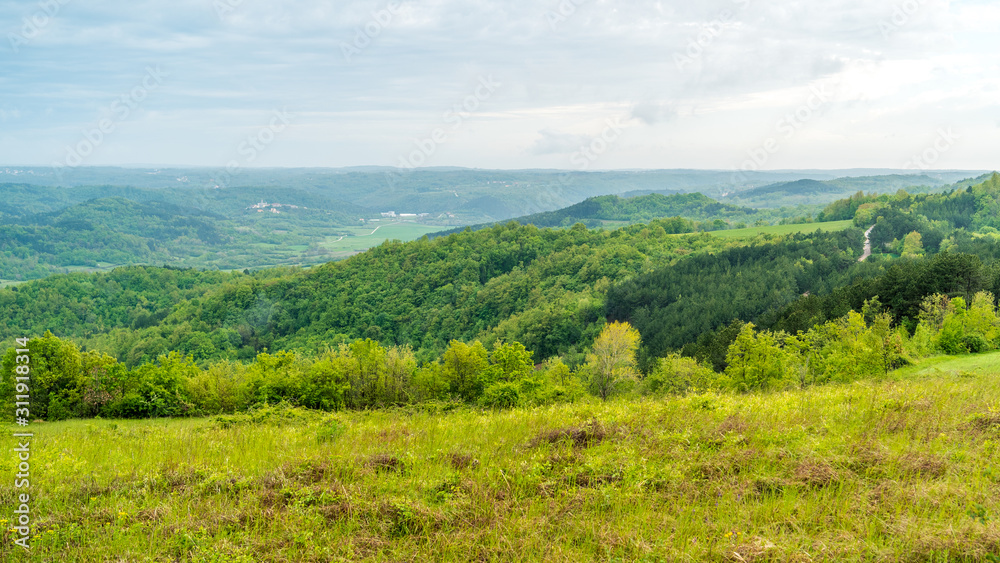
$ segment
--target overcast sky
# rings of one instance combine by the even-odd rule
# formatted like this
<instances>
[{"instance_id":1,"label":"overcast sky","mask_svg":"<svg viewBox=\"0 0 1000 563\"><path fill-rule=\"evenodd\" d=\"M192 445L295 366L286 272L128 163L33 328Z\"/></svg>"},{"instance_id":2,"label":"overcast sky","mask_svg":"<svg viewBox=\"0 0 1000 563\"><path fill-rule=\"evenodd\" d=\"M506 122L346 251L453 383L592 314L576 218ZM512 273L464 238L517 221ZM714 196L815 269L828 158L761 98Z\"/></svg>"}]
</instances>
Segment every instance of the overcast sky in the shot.
<instances>
[{"instance_id":1,"label":"overcast sky","mask_svg":"<svg viewBox=\"0 0 1000 563\"><path fill-rule=\"evenodd\" d=\"M304 1L294 0L80 0L0 1L0 165L102 165L307 166L400 165L588 169L637 168L849 168L853 167L997 169L1000 143L1000 2L935 0L672 0L656 1L548 0Z\"/></svg>"}]
</instances>

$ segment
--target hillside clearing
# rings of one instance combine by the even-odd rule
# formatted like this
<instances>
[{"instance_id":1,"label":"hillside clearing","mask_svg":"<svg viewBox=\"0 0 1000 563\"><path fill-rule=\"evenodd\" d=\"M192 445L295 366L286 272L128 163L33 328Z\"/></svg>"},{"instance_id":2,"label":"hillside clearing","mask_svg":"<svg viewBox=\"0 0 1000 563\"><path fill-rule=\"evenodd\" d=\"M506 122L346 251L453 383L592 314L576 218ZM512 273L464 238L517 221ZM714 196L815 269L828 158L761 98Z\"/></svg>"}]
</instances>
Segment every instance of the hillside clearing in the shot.
<instances>
[{"instance_id":1,"label":"hillside clearing","mask_svg":"<svg viewBox=\"0 0 1000 563\"><path fill-rule=\"evenodd\" d=\"M778 235L784 235L802 233L811 233L821 230L828 232L841 231L850 228L854 223L849 220L844 221L837 221L817 223L792 224L784 225L776 225L757 227L750 227L742 229L737 229L713 231L709 232L713 235L725 238L748 238L763 234Z\"/></svg>"}]
</instances>

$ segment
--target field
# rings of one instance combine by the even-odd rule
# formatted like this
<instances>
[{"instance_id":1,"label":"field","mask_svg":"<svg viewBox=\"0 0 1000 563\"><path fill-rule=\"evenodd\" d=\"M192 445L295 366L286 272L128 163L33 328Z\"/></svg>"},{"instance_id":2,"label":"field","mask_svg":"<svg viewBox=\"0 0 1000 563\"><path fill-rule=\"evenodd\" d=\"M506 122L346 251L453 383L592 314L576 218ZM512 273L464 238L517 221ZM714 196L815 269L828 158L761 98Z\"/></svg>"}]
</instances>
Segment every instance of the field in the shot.
<instances>
[{"instance_id":1,"label":"field","mask_svg":"<svg viewBox=\"0 0 1000 563\"><path fill-rule=\"evenodd\" d=\"M463 409L438 414L425 409L325 414L275 407L244 415L206 419L127 421L95 420L33 424L31 467L34 547L30 554L11 544L12 532L5 531L0 553L2 561L186 561L209 562L300 561L1000 561L1000 397L1000 353L986 356L932 360L880 381L753 395L698 394L654 400L623 400L496 412ZM0 460L2 505L14 506L15 456L8 447Z\"/></svg>"},{"instance_id":2,"label":"field","mask_svg":"<svg viewBox=\"0 0 1000 563\"><path fill-rule=\"evenodd\" d=\"M329 237L321 246L333 253L344 256L363 251L389 240L397 239L404 242L415 240L427 234L441 231L449 227L429 225L411 222L384 222L380 223L373 223L365 227L351 227L344 229L351 232L352 236L334 237Z\"/></svg>"},{"instance_id":3,"label":"field","mask_svg":"<svg viewBox=\"0 0 1000 563\"><path fill-rule=\"evenodd\" d=\"M812 233L820 229L829 232L840 231L851 227L854 223L850 220L843 221L784 225L778 225L758 227L752 227L741 229L724 230L711 232L713 235L725 238L748 238L756 236L760 234L785 235L799 233Z\"/></svg>"}]
</instances>

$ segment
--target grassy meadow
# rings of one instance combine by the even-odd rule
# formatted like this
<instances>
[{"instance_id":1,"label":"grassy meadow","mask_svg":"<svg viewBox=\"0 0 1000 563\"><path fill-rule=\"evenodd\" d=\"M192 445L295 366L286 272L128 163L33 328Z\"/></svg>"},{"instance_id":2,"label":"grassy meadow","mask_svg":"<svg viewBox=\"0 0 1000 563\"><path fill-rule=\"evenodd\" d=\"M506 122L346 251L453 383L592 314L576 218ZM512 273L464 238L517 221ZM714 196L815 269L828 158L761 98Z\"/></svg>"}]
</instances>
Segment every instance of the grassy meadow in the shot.
<instances>
[{"instance_id":1,"label":"grassy meadow","mask_svg":"<svg viewBox=\"0 0 1000 563\"><path fill-rule=\"evenodd\" d=\"M776 225L757 227L750 227L742 229L735 229L715 231L710 232L712 235L724 238L751 238L761 234L780 235L785 235L803 233L812 233L818 230L830 232L841 231L851 227L854 221L848 220L844 221L835 221L819 223L811 223L780 225Z\"/></svg>"},{"instance_id":2,"label":"grassy meadow","mask_svg":"<svg viewBox=\"0 0 1000 563\"><path fill-rule=\"evenodd\" d=\"M431 225L413 222L390 222L382 220L386 222L375 222L363 227L350 227L343 229L350 232L352 236L343 236L329 237L320 245L331 253L348 255L363 251L378 245L387 240L399 240L405 242L415 240L427 234L442 231L449 227Z\"/></svg>"},{"instance_id":3,"label":"grassy meadow","mask_svg":"<svg viewBox=\"0 0 1000 563\"><path fill-rule=\"evenodd\" d=\"M13 533L4 531L0 561L118 562L535 561L737 561L1000 561L1000 354L931 360L882 380L749 395L702 393L660 399L593 401L570 405L503 411L417 408L328 414L273 407L247 414L200 419L127 421L93 420L33 424L31 468L34 528L31 553L12 545ZM0 458L0 506L14 506L15 454L8 447Z\"/></svg>"}]
</instances>

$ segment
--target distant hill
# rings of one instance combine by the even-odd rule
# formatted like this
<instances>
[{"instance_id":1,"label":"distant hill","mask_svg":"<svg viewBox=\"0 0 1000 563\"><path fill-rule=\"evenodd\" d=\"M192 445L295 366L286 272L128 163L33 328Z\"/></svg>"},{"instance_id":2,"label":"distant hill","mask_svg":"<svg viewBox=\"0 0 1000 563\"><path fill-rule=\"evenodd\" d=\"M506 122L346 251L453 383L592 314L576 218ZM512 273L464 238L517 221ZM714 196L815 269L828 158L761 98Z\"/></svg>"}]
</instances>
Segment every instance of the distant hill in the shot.
<instances>
[{"instance_id":1,"label":"distant hill","mask_svg":"<svg viewBox=\"0 0 1000 563\"><path fill-rule=\"evenodd\" d=\"M309 168L287 169L245 168L234 176L214 168L175 168L171 169L88 167L55 170L47 167L0 167L0 181L43 186L78 187L114 185L156 191L167 189L200 197L215 187L238 191L246 187L274 190L299 190L333 201L344 202L377 212L422 213L448 218L447 225L484 223L564 208L592 197L612 194L621 196L699 192L716 198L767 185L804 179L824 181L853 177L872 177L880 175L905 175L905 171L870 169L848 170L788 170L739 172L730 170L621 170L599 171L533 170L496 170L449 168L427 168L405 169L373 166L336 169ZM914 180L913 184L942 185L979 175L984 171L921 171L932 180ZM90 194L87 199L117 195L133 199L124 193ZM818 201L798 201L789 205L801 203L825 205L833 199L825 198ZM733 205L758 206L747 202L724 201ZM183 201L169 199L171 203L186 205Z\"/></svg>"},{"instance_id":2,"label":"distant hill","mask_svg":"<svg viewBox=\"0 0 1000 563\"><path fill-rule=\"evenodd\" d=\"M264 189L204 194L192 190L191 196L205 195L206 199L190 198L187 206L142 196L159 195L181 200L172 194L126 188L94 191L127 193L140 201L120 196L104 197L71 204L72 199L82 194L66 194L87 188L53 188L53 200L25 197L23 186L0 186L0 195L9 194L11 201L0 225L0 280L21 281L40 278L56 273L99 270L118 265L165 264L189 267L240 269L278 265L315 264L331 260L335 256L322 245L328 238L350 235L349 227L337 226L358 223L358 215L341 211L308 208L301 203L324 204L321 197L306 193L287 193L277 201L271 196L269 203L280 203L281 207L247 208L276 191ZM358 211L355 205L343 204L349 211Z\"/></svg>"},{"instance_id":3,"label":"distant hill","mask_svg":"<svg viewBox=\"0 0 1000 563\"><path fill-rule=\"evenodd\" d=\"M774 184L751 189L744 192L739 192L739 198L751 198L776 194L795 194L810 195L828 193L841 193L842 189L833 185L829 182L825 182L808 179L798 180L798 181Z\"/></svg>"},{"instance_id":4,"label":"distant hill","mask_svg":"<svg viewBox=\"0 0 1000 563\"><path fill-rule=\"evenodd\" d=\"M509 220L524 225L533 225L540 228L553 227L568 227L578 223L591 227L599 227L606 224L643 223L656 219L677 217L692 221L718 221L714 228L726 228L729 223L752 222L761 216L758 210L721 203L700 193L693 193L666 195L655 193L632 197L622 197L611 195L594 197L559 210L523 216ZM488 223L469 227L474 230L490 227L498 223ZM434 234L438 236L461 231L465 227ZM694 230L694 224L688 224L688 230Z\"/></svg>"},{"instance_id":5,"label":"distant hill","mask_svg":"<svg viewBox=\"0 0 1000 563\"><path fill-rule=\"evenodd\" d=\"M727 193L719 199L728 203L759 208L775 208L802 205L813 205L829 203L861 191L867 193L892 193L901 189L914 193L927 192L944 189L949 186L949 181L943 176L932 177L926 174L889 174L877 176L846 177L829 180L801 179L788 182L780 182L744 190Z\"/></svg>"},{"instance_id":6,"label":"distant hill","mask_svg":"<svg viewBox=\"0 0 1000 563\"><path fill-rule=\"evenodd\" d=\"M378 216L373 210L297 188L265 187L251 187L216 189L196 188L179 188L143 189L126 186L83 186L68 188L22 184L0 184L0 201L5 202L4 215L25 217L57 211L96 199L117 198L143 204L155 202L177 206L196 213L204 212L230 218L243 215L247 208L262 200L300 206L329 212L328 221L340 225L356 225L359 218Z\"/></svg>"},{"instance_id":7,"label":"distant hill","mask_svg":"<svg viewBox=\"0 0 1000 563\"><path fill-rule=\"evenodd\" d=\"M594 197L577 204L555 211L529 215L514 220L522 224L532 224L539 227L549 227L570 226L578 222L595 226L605 221L634 223L647 221L658 218L679 217L696 220L725 219L745 220L756 214L756 210L722 203L699 193L669 195L654 194L625 198L614 195Z\"/></svg>"}]
</instances>

